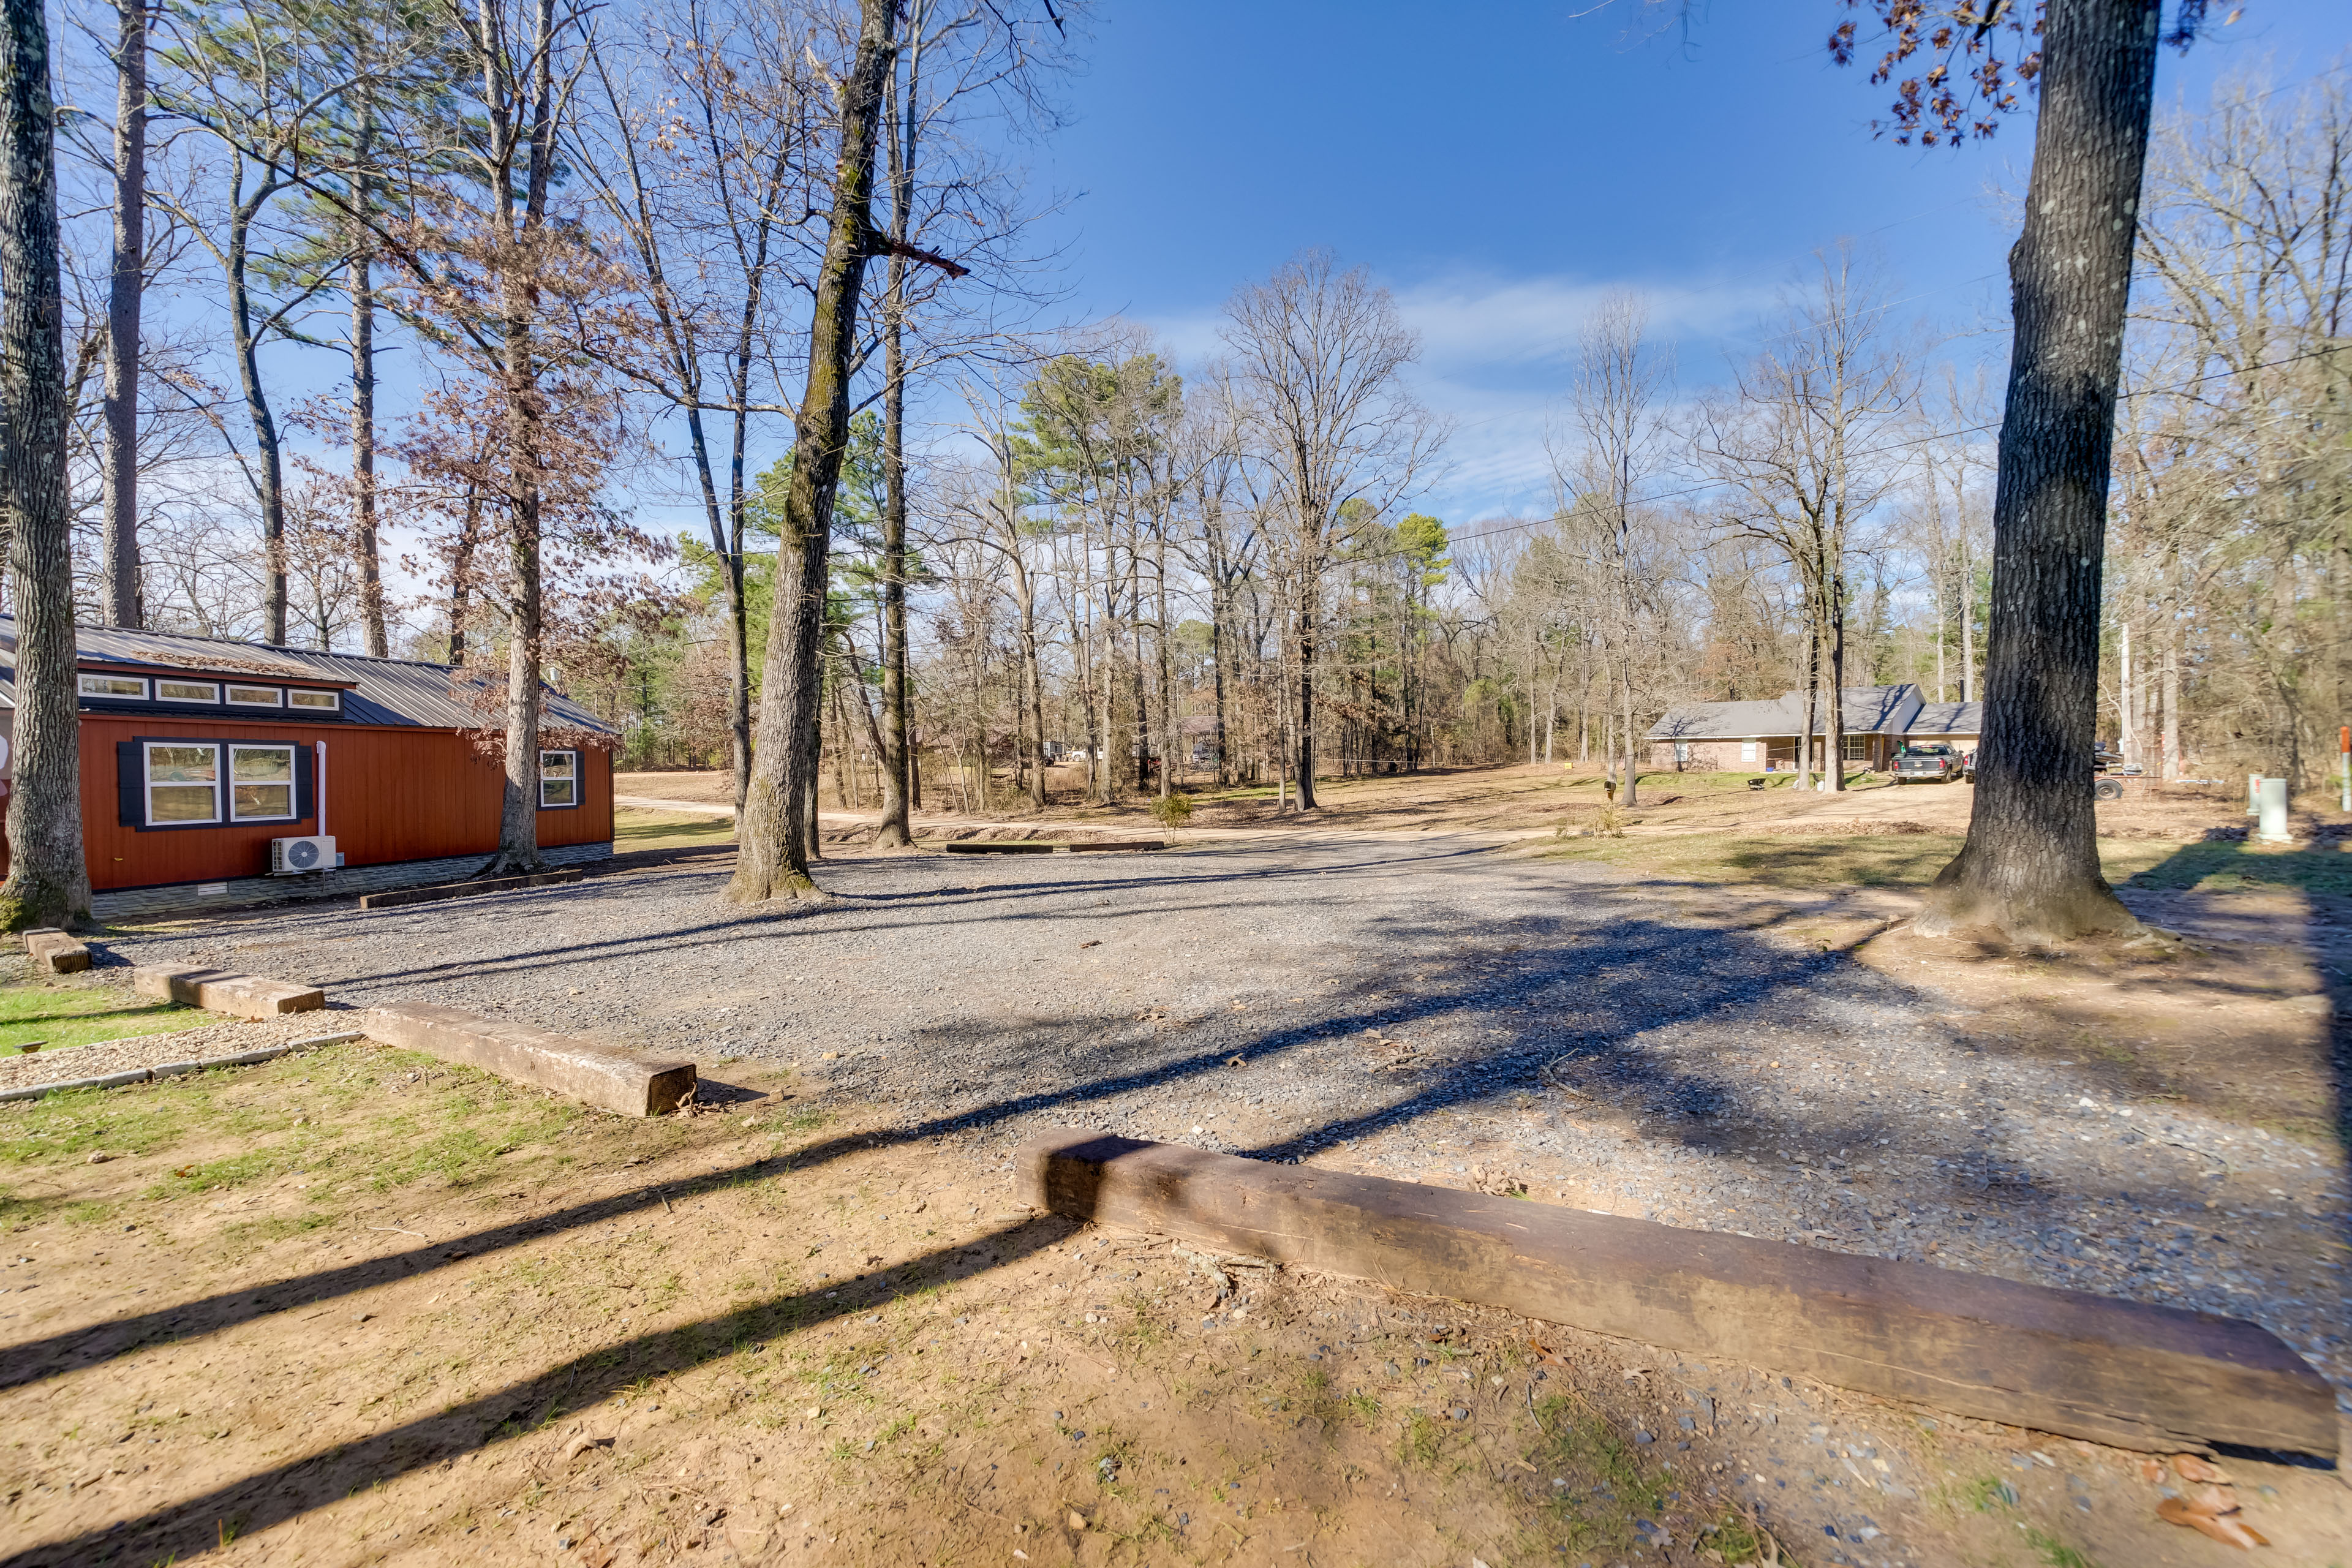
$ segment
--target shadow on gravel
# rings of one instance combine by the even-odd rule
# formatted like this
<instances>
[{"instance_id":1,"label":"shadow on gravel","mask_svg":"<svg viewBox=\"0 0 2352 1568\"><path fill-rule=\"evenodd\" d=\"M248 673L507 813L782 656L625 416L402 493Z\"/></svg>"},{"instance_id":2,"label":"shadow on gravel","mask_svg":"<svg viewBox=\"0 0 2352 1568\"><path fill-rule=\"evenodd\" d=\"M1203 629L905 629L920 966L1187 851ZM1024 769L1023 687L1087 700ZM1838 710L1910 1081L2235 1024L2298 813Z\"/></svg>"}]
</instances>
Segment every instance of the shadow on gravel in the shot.
<instances>
[{"instance_id":1,"label":"shadow on gravel","mask_svg":"<svg viewBox=\"0 0 2352 1568\"><path fill-rule=\"evenodd\" d=\"M856 890L830 888L830 905L787 911L724 906L708 921L625 938L564 943L494 957L469 956L425 965L337 974L329 968L334 950L322 944L314 952L310 979L327 985L355 986L430 981L453 975L495 977L634 958L668 950L787 939L816 929L830 936L869 928L866 921L845 925L825 916L879 915L875 928L898 932L979 922L1072 920L1073 910L1021 907L1038 895L1183 890L1226 886L1280 885L1289 880L1360 871L1398 872L1399 860L1392 855L1351 863L1171 872L1137 878L1038 878L1018 882L990 880L982 888ZM468 914L503 907L541 921L567 903L630 901L630 889L592 880L467 901ZM289 938L349 936L351 922L398 919L413 910L360 911L347 908L272 911L251 921L223 922L216 931L232 935L241 924L266 922ZM1415 846L1412 866L1428 867L1493 855L1495 847L1483 845L1425 850ZM1087 920L1125 920L1181 912L1181 907L1130 906L1085 912ZM719 872L679 870L678 877L699 876L716 891L724 880ZM157 942L184 940L183 932L125 941ZM951 918L928 918L944 904L958 912ZM907 860L855 863L859 866L908 866ZM984 868L958 864L958 871L979 877ZM992 861L984 869L992 873L1012 868ZM799 921L825 921L821 927L802 927ZM890 918L904 911L919 918Z\"/></svg>"},{"instance_id":2,"label":"shadow on gravel","mask_svg":"<svg viewBox=\"0 0 2352 1568\"><path fill-rule=\"evenodd\" d=\"M100 1562L162 1563L194 1559L230 1538L257 1533L380 1483L541 1429L567 1410L582 1408L620 1393L639 1378L686 1370L733 1352L751 1342L873 1310L914 1286L962 1279L1053 1245L1080 1228L1076 1222L1046 1215L887 1268L817 1289L774 1297L686 1325L597 1346L534 1376L363 1438L321 1448L219 1486L203 1495L67 1540L23 1548L0 1560L0 1568L72 1568Z\"/></svg>"},{"instance_id":3,"label":"shadow on gravel","mask_svg":"<svg viewBox=\"0 0 2352 1568\"><path fill-rule=\"evenodd\" d=\"M1639 895L1604 883L1577 883L1580 919L1528 913L1381 923L1377 939L1447 979L1410 998L1385 994L1402 983L1395 964L1344 977L1352 1004L1261 1032L1238 1050L1255 1066L1297 1058L1309 1070L1331 1066L1315 1056L1364 1034L1471 1018L1493 1026L1517 1016L1492 1049L1465 1050L1364 1085L1387 1100L1244 1152L1260 1159L1293 1162L1327 1146L1518 1091L1543 1093L1542 1068L1601 1102L1636 1108L1649 1118L1643 1134L1715 1154L1838 1148L1930 1137L1942 1143L1956 1133L1901 1107L1853 1104L1799 1120L1748 1105L1733 1078L1756 1067L1641 1044L1643 1036L1729 1016L1751 1027L1798 1023L1822 982L1835 979L1837 999L1903 1006L1921 994L1835 956L1795 951L1736 931L1669 924L1642 916ZM954 1026L925 1036L930 1056L994 1079L1012 1072L1035 1082L1045 1060L1072 1065L1066 1080L886 1129L827 1138L778 1158L637 1189L394 1254L4 1348L0 1389L23 1385L121 1356L161 1339L187 1339L440 1267L459 1258L612 1220L700 1190L817 1166L853 1151L908 1145L1055 1112L1067 1115L1140 1091L1210 1082L1227 1071L1235 1046L1186 1044L1186 1026L1139 1031L1131 1016L1096 1016L1040 1025ZM1998 1184L2002 1205L2027 1208L2084 1194L2059 1191L2045 1175L1982 1144L1958 1152L1940 1181L1979 1192ZM1339 867L1319 866L1041 884L1063 892L1229 883L1354 869L1399 870L1399 856ZM1486 853L1481 849L1413 857L1411 865ZM673 930L633 945L680 940ZM1484 943L1486 957L1447 952Z\"/></svg>"}]
</instances>

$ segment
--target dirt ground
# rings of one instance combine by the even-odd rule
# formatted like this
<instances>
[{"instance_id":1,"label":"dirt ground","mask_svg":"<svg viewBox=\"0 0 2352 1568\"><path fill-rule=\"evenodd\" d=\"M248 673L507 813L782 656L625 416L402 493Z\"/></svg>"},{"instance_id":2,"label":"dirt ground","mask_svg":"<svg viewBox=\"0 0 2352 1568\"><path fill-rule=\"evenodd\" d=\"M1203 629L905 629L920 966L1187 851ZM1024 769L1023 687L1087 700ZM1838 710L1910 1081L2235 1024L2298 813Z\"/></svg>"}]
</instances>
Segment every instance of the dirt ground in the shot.
<instances>
[{"instance_id":1,"label":"dirt ground","mask_svg":"<svg viewBox=\"0 0 2352 1568\"><path fill-rule=\"evenodd\" d=\"M351 1045L261 1067L16 1110L6 1137L41 1179L11 1203L0 1413L10 1563L857 1563L1589 1564L1765 1561L1765 1531L1790 1563L2202 1564L2227 1550L2154 1519L2160 1489L2194 1489L2140 1457L1846 1395L1831 1389L1348 1281L1235 1265L1234 1297L1158 1239L1089 1230L1010 1206L1004 1169L980 1169L959 1143L871 1148L875 1121L806 1110L793 1079L735 1070L726 1110L656 1123L593 1115L421 1058ZM2332 1474L2234 1458L2224 1463L2279 1564L2340 1562L2352 1497Z\"/></svg>"},{"instance_id":2,"label":"dirt ground","mask_svg":"<svg viewBox=\"0 0 2352 1568\"><path fill-rule=\"evenodd\" d=\"M2209 1483L2130 1455L1350 1281L1231 1264L1232 1294L1165 1240L1077 1227L1011 1203L1010 1138L1064 1121L1457 1186L1500 1166L1546 1201L2259 1317L2341 1379L2346 1263L2341 1047L2352 907L2304 889L2200 881L2126 889L2177 936L2025 955L1912 934L1906 886L1808 881L1811 848L1931 836L1792 833L1780 872L1733 884L1706 868L1715 845L1770 837L1742 792L1654 806L1696 870L1559 863L1549 807L1597 790L1530 769L1363 782L1352 833L1228 826L1230 852L988 866L948 856L859 859L854 830L835 830L835 911L737 930L709 913L706 870L556 888L361 929L349 911L270 912L121 937L254 963L299 947L383 985L425 982L552 1027L582 1027L628 973L625 1032L694 1027L710 1104L689 1117L629 1121L364 1042L143 1086L0 1108L0 1563L917 1563L1590 1564L2193 1565L2242 1560L2153 1510ZM2282 1568L2352 1563L2352 1491L2334 1470L2236 1454L2221 1463ZM1771 802L1780 816L1868 807L1916 821L1965 790L1910 786ZM730 1004L791 984L794 1031L776 1043L710 1032ZM2231 817L2121 819L2171 866ZM925 1069L1024 1118L980 1125L955 1098L925 1106ZM1364 1107L1411 1112L1326 1145L1297 1139ZM1148 1077L1150 1050L1226 1064L1213 1078Z\"/></svg>"},{"instance_id":3,"label":"dirt ground","mask_svg":"<svg viewBox=\"0 0 2352 1568\"><path fill-rule=\"evenodd\" d=\"M1507 766L1426 770L1414 774L1320 781L1318 811L1306 816L1278 810L1272 788L1221 789L1194 781L1185 786L1196 803L1190 825L1197 828L1278 826L1375 831L1485 831L1516 835L1578 828L1598 816L1607 801L1597 768L1525 763ZM1627 829L1635 832L1838 832L1830 824L1913 824L1928 833L1964 832L1974 788L1966 784L1896 784L1876 777L1843 792L1806 795L1790 788L1792 775L1776 775L1769 790L1749 790L1750 773L1644 773ZM2102 836L2189 842L2216 828L2244 827L2243 796L2226 786L2152 787L2134 782L2126 797L2096 805ZM732 783L723 772L616 773L614 790L620 795L726 806ZM1147 797L1132 797L1111 806L1085 805L1074 770L1052 769L1045 821L1150 823ZM934 789L922 816L945 820L1036 821L1001 777L993 811L977 813ZM2298 800L2294 820L2299 833L2345 821L2323 798ZM871 815L871 809L833 806L825 815Z\"/></svg>"}]
</instances>

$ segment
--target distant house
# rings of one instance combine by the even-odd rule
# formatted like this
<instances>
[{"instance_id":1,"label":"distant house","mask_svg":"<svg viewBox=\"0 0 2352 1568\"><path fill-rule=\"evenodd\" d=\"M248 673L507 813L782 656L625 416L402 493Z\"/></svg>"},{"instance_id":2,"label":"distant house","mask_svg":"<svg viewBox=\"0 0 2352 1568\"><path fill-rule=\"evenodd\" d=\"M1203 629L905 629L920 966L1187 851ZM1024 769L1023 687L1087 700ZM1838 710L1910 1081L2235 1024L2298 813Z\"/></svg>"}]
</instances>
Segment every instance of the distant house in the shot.
<instances>
[{"instance_id":1,"label":"distant house","mask_svg":"<svg viewBox=\"0 0 2352 1568\"><path fill-rule=\"evenodd\" d=\"M1798 738L1805 727L1805 693L1792 689L1773 700L1686 704L1669 710L1647 733L1654 768L1665 769L1788 771L1797 766ZM1976 749L1981 727L1980 702L1927 702L1916 684L1847 689L1842 693L1845 761L1849 764L1885 771L1905 747L1939 744L1965 752ZM1816 734L1826 737L1829 714L1817 715Z\"/></svg>"},{"instance_id":2,"label":"distant house","mask_svg":"<svg viewBox=\"0 0 2352 1568\"><path fill-rule=\"evenodd\" d=\"M181 903L257 901L295 890L356 892L469 875L498 847L504 782L502 763L476 751L469 732L485 724L466 685L474 676L443 665L110 627L77 629L83 835L96 912L102 918ZM607 856L613 833L610 727L576 703L550 690L543 709L551 737L537 758L538 843L553 861ZM16 625L0 616L0 735L14 740ZM14 758L0 751L0 794L5 794ZM503 668L481 675L502 700Z\"/></svg>"}]
</instances>

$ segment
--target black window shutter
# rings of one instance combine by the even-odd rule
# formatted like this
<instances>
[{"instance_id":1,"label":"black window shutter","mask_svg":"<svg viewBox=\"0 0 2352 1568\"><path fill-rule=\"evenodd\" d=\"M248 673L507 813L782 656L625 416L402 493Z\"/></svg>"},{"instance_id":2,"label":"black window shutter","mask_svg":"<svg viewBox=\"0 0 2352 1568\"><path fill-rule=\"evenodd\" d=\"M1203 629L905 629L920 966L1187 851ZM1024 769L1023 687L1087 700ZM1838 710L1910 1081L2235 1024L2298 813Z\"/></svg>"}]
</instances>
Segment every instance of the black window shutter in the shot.
<instances>
[{"instance_id":1,"label":"black window shutter","mask_svg":"<svg viewBox=\"0 0 2352 1568\"><path fill-rule=\"evenodd\" d=\"M142 744L138 741L117 742L119 817L121 826L142 828L146 824Z\"/></svg>"},{"instance_id":2,"label":"black window shutter","mask_svg":"<svg viewBox=\"0 0 2352 1568\"><path fill-rule=\"evenodd\" d=\"M301 742L295 747L295 815L298 819L307 820L315 816L316 807L315 745Z\"/></svg>"}]
</instances>

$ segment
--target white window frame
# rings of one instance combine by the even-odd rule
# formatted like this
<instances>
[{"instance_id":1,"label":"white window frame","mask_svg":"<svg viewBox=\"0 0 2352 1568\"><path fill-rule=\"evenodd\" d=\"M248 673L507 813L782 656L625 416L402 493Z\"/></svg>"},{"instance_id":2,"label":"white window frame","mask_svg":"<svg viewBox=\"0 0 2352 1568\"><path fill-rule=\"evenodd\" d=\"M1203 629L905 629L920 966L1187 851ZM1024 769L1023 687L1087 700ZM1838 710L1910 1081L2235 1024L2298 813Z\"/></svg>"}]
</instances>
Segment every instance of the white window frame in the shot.
<instances>
[{"instance_id":1,"label":"white window frame","mask_svg":"<svg viewBox=\"0 0 2352 1568\"><path fill-rule=\"evenodd\" d=\"M224 686L224 693L226 705L259 708L284 709L284 689L272 686L248 685L241 686L232 683ZM267 701L236 695L240 689L247 691L268 691L270 697Z\"/></svg>"},{"instance_id":2,"label":"white window frame","mask_svg":"<svg viewBox=\"0 0 2352 1568\"><path fill-rule=\"evenodd\" d=\"M542 749L540 753L540 768L539 809L575 809L582 805L581 752L575 749ZM548 786L552 781L571 784L572 798L569 801L551 804L548 799ZM558 756L570 758L569 775L551 778L548 771L548 759Z\"/></svg>"},{"instance_id":3,"label":"white window frame","mask_svg":"<svg viewBox=\"0 0 2352 1568\"><path fill-rule=\"evenodd\" d=\"M1762 742L1756 740L1746 740L1741 742L1741 754L1740 759L1743 763L1752 763L1759 761Z\"/></svg>"},{"instance_id":4,"label":"white window frame","mask_svg":"<svg viewBox=\"0 0 2352 1568\"><path fill-rule=\"evenodd\" d=\"M147 742L142 742L142 812L145 826L170 828L218 825L223 821L221 790L225 742L205 740ZM183 818L159 819L155 814L153 792L157 785L153 778L152 753L158 748L195 748L210 750L214 755L213 815L204 819ZM178 789L193 789L202 786L181 783L167 783L161 787Z\"/></svg>"},{"instance_id":5,"label":"white window frame","mask_svg":"<svg viewBox=\"0 0 2352 1568\"><path fill-rule=\"evenodd\" d=\"M289 710L306 710L341 712L341 690L289 688L287 691L287 705ZM324 700L304 700L320 698Z\"/></svg>"},{"instance_id":6,"label":"white window frame","mask_svg":"<svg viewBox=\"0 0 2352 1568\"><path fill-rule=\"evenodd\" d=\"M232 821L241 823L262 822L284 822L299 820L299 755L294 744L273 742L224 742L226 754L220 767L221 782ZM246 814L236 809L235 760L237 752L262 751L285 753L289 761L284 786L288 789L288 810L282 814ZM274 784L278 781L247 781Z\"/></svg>"},{"instance_id":7,"label":"white window frame","mask_svg":"<svg viewBox=\"0 0 2352 1568\"><path fill-rule=\"evenodd\" d=\"M152 689L145 678L102 672L78 672L77 693L81 697L110 700L147 700ZM93 689L91 683L110 681L135 682L139 689L137 693Z\"/></svg>"},{"instance_id":8,"label":"white window frame","mask_svg":"<svg viewBox=\"0 0 2352 1568\"><path fill-rule=\"evenodd\" d=\"M167 679L158 677L154 683L155 700L160 701L217 706L221 700L221 688L218 682L196 680ZM205 697L165 696L162 689L167 684L201 689L206 693Z\"/></svg>"}]
</instances>

